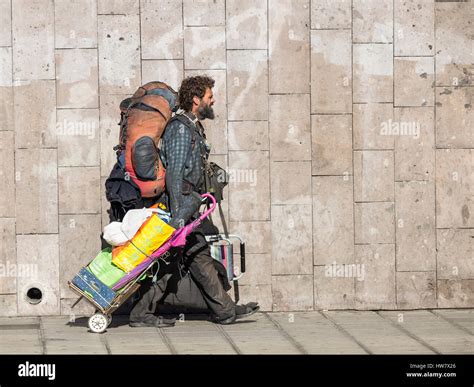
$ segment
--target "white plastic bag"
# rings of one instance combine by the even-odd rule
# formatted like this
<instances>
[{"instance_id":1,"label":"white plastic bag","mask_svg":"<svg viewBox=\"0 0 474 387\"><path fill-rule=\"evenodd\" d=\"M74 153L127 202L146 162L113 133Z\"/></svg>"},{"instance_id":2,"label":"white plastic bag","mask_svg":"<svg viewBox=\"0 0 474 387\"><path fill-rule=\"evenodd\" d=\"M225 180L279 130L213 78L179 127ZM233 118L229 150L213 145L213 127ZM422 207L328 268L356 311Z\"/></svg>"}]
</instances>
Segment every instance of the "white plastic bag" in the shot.
<instances>
[{"instance_id":1,"label":"white plastic bag","mask_svg":"<svg viewBox=\"0 0 474 387\"><path fill-rule=\"evenodd\" d=\"M115 246L123 245L133 238L142 225L153 213L157 213L160 218L167 222L170 220L170 215L168 212L158 209L143 208L139 209L129 210L126 214L121 222L113 222L106 226L105 225L103 237L110 245Z\"/></svg>"}]
</instances>

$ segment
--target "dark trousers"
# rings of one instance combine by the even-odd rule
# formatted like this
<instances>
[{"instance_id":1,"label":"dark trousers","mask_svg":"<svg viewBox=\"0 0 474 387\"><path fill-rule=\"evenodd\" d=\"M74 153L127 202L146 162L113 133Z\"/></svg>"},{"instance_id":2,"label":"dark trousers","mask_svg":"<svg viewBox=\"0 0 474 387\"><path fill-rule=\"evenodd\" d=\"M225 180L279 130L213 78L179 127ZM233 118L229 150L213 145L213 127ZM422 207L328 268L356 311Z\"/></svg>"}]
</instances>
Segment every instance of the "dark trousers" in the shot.
<instances>
[{"instance_id":1,"label":"dark trousers","mask_svg":"<svg viewBox=\"0 0 474 387\"><path fill-rule=\"evenodd\" d=\"M230 287L225 276L225 269L221 271L219 265L224 267L212 258L209 247L206 243L202 243L202 237L192 233L188 238L188 242L184 249L181 262L176 259L168 265L161 264L157 282L153 284L150 278L145 280L139 290L139 297L134 303L130 315L130 321L138 321L145 319L147 315L155 313L159 303L170 303L176 305L182 302L185 307L201 309L205 304L208 310L219 319L229 318L235 315L235 304L227 292ZM189 284L189 279L181 281L188 271L193 284Z\"/></svg>"}]
</instances>

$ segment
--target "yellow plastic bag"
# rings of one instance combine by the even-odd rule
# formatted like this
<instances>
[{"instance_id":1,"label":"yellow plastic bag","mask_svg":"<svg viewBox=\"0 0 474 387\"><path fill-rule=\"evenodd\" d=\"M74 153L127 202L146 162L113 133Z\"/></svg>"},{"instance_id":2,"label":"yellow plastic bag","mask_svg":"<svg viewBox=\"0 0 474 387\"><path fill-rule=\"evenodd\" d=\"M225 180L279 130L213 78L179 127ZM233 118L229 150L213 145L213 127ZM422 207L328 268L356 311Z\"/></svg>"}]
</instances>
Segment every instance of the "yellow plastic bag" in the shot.
<instances>
[{"instance_id":1,"label":"yellow plastic bag","mask_svg":"<svg viewBox=\"0 0 474 387\"><path fill-rule=\"evenodd\" d=\"M112 262L121 269L128 273L141 263L148 256L157 250L162 244L168 240L175 230L175 229L162 220L157 214L153 214L141 227L133 238L123 246L118 247L113 249L113 255Z\"/></svg>"}]
</instances>

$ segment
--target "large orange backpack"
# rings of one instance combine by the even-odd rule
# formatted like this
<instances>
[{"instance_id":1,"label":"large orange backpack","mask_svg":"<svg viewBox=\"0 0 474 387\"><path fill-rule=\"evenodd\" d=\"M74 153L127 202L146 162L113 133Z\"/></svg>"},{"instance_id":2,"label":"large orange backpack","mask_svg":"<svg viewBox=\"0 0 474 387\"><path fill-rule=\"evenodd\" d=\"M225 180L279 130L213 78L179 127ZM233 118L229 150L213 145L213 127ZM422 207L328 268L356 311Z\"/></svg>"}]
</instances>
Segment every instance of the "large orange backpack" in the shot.
<instances>
[{"instance_id":1,"label":"large orange backpack","mask_svg":"<svg viewBox=\"0 0 474 387\"><path fill-rule=\"evenodd\" d=\"M138 88L131 98L124 99L120 105L121 115L119 144L115 148L119 161L124 167L126 176L128 177L139 187L142 197L147 198L155 197L161 194L165 188L165 169L159 156L159 141L172 114L177 108L177 94L170 86L163 82L155 81L146 84ZM156 149L155 160L155 178L151 179L143 179L138 176L133 165L133 149L136 142L146 136L152 139Z\"/></svg>"}]
</instances>

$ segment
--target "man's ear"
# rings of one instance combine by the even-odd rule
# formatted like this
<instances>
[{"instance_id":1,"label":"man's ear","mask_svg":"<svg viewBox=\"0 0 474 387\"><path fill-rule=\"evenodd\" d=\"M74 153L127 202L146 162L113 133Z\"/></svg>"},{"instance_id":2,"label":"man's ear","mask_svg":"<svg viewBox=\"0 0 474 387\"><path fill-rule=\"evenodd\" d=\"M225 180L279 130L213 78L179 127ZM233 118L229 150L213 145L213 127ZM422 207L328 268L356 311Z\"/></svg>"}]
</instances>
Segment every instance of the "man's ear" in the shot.
<instances>
[{"instance_id":1,"label":"man's ear","mask_svg":"<svg viewBox=\"0 0 474 387\"><path fill-rule=\"evenodd\" d=\"M194 96L193 99L193 103L197 105L201 104L200 103L200 98L196 96Z\"/></svg>"}]
</instances>

